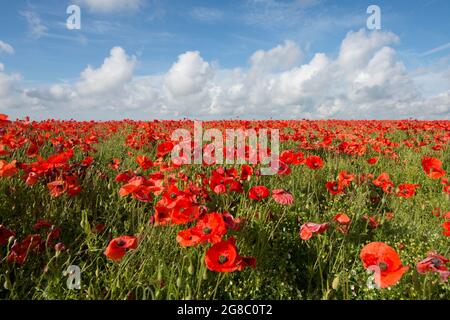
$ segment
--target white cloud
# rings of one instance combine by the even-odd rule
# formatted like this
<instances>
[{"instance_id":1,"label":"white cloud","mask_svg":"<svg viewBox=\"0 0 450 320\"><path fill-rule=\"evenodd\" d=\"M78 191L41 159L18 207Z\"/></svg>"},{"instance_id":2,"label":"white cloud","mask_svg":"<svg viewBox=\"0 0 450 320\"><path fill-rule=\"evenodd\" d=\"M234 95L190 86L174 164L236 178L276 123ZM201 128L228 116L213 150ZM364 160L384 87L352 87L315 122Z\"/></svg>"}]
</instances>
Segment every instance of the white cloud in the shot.
<instances>
[{"instance_id":1,"label":"white cloud","mask_svg":"<svg viewBox=\"0 0 450 320\"><path fill-rule=\"evenodd\" d=\"M114 13L126 11L135 11L139 9L142 5L142 0L79 0L78 2L83 5L87 6L91 12L102 13Z\"/></svg>"},{"instance_id":2,"label":"white cloud","mask_svg":"<svg viewBox=\"0 0 450 320\"><path fill-rule=\"evenodd\" d=\"M299 47L292 41L286 40L283 45L279 45L274 48L267 51L261 50L256 51L250 58L251 64L253 68L260 69L267 71L283 71L287 70L291 68L299 63L302 57L302 53Z\"/></svg>"},{"instance_id":3,"label":"white cloud","mask_svg":"<svg viewBox=\"0 0 450 320\"><path fill-rule=\"evenodd\" d=\"M125 83L131 80L136 63L136 57L129 57L121 47L113 47L110 52L110 56L105 59L101 67L97 69L95 69L89 66L81 73L81 79L76 84L76 90L81 96L85 96L93 94L102 94L114 92L119 89L122 88Z\"/></svg>"},{"instance_id":4,"label":"white cloud","mask_svg":"<svg viewBox=\"0 0 450 320\"><path fill-rule=\"evenodd\" d=\"M357 32L349 32L343 40L335 57L317 52L311 60L302 62L302 53L300 47L292 41L287 41L269 50L259 50L249 57L250 67L227 69L203 59L199 51L189 51L179 55L177 60L166 73L156 75L134 76L137 60L120 47L111 48L110 54L98 68L88 66L81 74L79 80L71 84L56 84L18 91L17 79L14 75L5 74L0 65L0 99L10 99L9 106L28 105L31 110L22 110L21 114L32 114L33 110L41 117L119 119L129 117L144 119L159 118L228 118L238 116L242 118L342 118L351 119L372 118L379 119L416 117L450 119L450 85L435 85L450 76L450 68L440 66L419 70L408 71L398 58L393 47L399 40L397 36L388 32L371 32L362 30ZM430 91L431 86L437 90Z\"/></svg>"},{"instance_id":5,"label":"white cloud","mask_svg":"<svg viewBox=\"0 0 450 320\"><path fill-rule=\"evenodd\" d=\"M14 54L14 48L9 44L0 40L0 53L3 52L7 53L8 54Z\"/></svg>"},{"instance_id":6,"label":"white cloud","mask_svg":"<svg viewBox=\"0 0 450 320\"><path fill-rule=\"evenodd\" d=\"M35 38L39 38L47 33L48 29L42 22L38 14L39 13L37 13L33 11L27 10L21 12L21 15L25 17L27 21L30 31L31 36Z\"/></svg>"}]
</instances>

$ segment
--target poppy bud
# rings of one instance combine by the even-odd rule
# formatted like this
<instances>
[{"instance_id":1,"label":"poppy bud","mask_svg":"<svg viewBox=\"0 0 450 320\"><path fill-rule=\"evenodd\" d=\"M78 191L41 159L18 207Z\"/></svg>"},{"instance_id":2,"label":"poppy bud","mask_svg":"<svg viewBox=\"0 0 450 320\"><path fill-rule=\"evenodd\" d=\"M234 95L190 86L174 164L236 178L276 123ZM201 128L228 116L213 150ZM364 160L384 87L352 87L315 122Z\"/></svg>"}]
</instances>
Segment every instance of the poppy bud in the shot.
<instances>
[{"instance_id":1,"label":"poppy bud","mask_svg":"<svg viewBox=\"0 0 450 320\"><path fill-rule=\"evenodd\" d=\"M195 272L194 266L191 260L190 263L190 264L188 268L188 273L191 275L193 275Z\"/></svg>"},{"instance_id":2,"label":"poppy bud","mask_svg":"<svg viewBox=\"0 0 450 320\"><path fill-rule=\"evenodd\" d=\"M182 286L182 278L180 277L178 277L176 281L176 284L178 288L181 288Z\"/></svg>"},{"instance_id":3,"label":"poppy bud","mask_svg":"<svg viewBox=\"0 0 450 320\"><path fill-rule=\"evenodd\" d=\"M339 286L340 280L340 278L338 274L334 279L332 283L332 288L335 290L337 290Z\"/></svg>"},{"instance_id":4,"label":"poppy bud","mask_svg":"<svg viewBox=\"0 0 450 320\"><path fill-rule=\"evenodd\" d=\"M204 269L203 276L202 274L202 279L206 281L208 278L208 273L207 269Z\"/></svg>"}]
</instances>

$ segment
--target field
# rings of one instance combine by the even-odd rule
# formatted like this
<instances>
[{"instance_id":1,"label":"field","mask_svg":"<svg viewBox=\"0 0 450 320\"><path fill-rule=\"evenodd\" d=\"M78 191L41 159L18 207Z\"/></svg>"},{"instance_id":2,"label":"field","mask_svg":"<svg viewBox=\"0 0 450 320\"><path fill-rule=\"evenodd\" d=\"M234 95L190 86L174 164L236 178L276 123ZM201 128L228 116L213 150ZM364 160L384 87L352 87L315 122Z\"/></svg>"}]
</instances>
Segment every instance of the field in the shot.
<instances>
[{"instance_id":1,"label":"field","mask_svg":"<svg viewBox=\"0 0 450 320\"><path fill-rule=\"evenodd\" d=\"M192 129L193 121L120 121L98 122L8 120L7 116L0 114L0 299L450 299L448 260L450 253L450 184L447 173L450 169L450 121L308 121L248 121L240 120L203 122L204 128L279 129L280 140L279 169L273 176L259 174L260 164L182 164L172 157L171 133L178 128Z\"/></svg>"}]
</instances>

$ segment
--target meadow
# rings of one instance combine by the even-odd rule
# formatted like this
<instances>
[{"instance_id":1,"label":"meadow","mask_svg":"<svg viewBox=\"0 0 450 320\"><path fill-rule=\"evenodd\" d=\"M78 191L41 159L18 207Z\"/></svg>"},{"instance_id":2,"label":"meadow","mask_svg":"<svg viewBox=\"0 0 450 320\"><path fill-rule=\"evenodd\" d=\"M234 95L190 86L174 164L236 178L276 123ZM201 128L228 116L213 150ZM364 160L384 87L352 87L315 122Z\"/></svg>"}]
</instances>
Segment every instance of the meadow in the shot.
<instances>
[{"instance_id":1,"label":"meadow","mask_svg":"<svg viewBox=\"0 0 450 320\"><path fill-rule=\"evenodd\" d=\"M204 122L204 126L212 128L278 128L280 133L279 170L273 175L260 175L260 165L242 164L199 164L183 165L171 158L171 133L178 128L192 129L192 121L124 121L86 122L50 120L38 122L27 119L10 121L6 115L0 115L0 299L355 299L449 299L450 215L450 183L447 173L450 169L450 121L417 121L269 120L261 121L229 120ZM79 289L69 285L75 275L66 272L72 265L80 269Z\"/></svg>"}]
</instances>

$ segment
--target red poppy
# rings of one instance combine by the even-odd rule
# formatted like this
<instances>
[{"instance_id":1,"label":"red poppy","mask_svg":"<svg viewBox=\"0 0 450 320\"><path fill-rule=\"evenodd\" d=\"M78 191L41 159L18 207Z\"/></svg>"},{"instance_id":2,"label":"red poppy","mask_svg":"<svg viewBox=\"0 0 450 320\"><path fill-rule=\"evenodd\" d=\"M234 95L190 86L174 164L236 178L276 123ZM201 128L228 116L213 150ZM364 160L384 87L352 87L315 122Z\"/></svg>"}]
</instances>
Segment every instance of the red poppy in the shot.
<instances>
[{"instance_id":1,"label":"red poppy","mask_svg":"<svg viewBox=\"0 0 450 320\"><path fill-rule=\"evenodd\" d=\"M243 219L239 218L234 218L230 213L226 212L222 214L222 216L226 226L229 230L233 230L236 231L240 230Z\"/></svg>"},{"instance_id":2,"label":"red poppy","mask_svg":"<svg viewBox=\"0 0 450 320\"><path fill-rule=\"evenodd\" d=\"M320 156L311 156L307 158L306 157L305 163L310 169L317 170L322 168L323 166L323 161Z\"/></svg>"},{"instance_id":3,"label":"red poppy","mask_svg":"<svg viewBox=\"0 0 450 320\"><path fill-rule=\"evenodd\" d=\"M449 219L450 221L450 212L446 212L448 213L443 214L443 218L445 219Z\"/></svg>"},{"instance_id":4,"label":"red poppy","mask_svg":"<svg viewBox=\"0 0 450 320\"><path fill-rule=\"evenodd\" d=\"M242 165L241 170L240 180L247 180L252 176L253 172L253 168L248 165L244 165L246 164Z\"/></svg>"},{"instance_id":5,"label":"red poppy","mask_svg":"<svg viewBox=\"0 0 450 320\"><path fill-rule=\"evenodd\" d=\"M338 195L343 193L343 185L336 181L329 181L331 182L327 182L325 185L329 192L333 195Z\"/></svg>"},{"instance_id":6,"label":"red poppy","mask_svg":"<svg viewBox=\"0 0 450 320\"><path fill-rule=\"evenodd\" d=\"M268 188L264 186L253 186L249 191L249 198L259 201L269 196L270 192Z\"/></svg>"},{"instance_id":7,"label":"red poppy","mask_svg":"<svg viewBox=\"0 0 450 320\"><path fill-rule=\"evenodd\" d=\"M8 162L4 160L0 160L0 177L11 177L15 175L18 171L17 167L16 166L16 160L14 160L9 163Z\"/></svg>"},{"instance_id":8,"label":"red poppy","mask_svg":"<svg viewBox=\"0 0 450 320\"><path fill-rule=\"evenodd\" d=\"M379 222L372 216L368 216L367 214L362 217L362 220L367 221L369 222L368 226L373 229L374 229L378 228L379 224Z\"/></svg>"},{"instance_id":9,"label":"red poppy","mask_svg":"<svg viewBox=\"0 0 450 320\"><path fill-rule=\"evenodd\" d=\"M442 224L443 230L444 228L443 232L443 235L448 237L449 235L450 237L450 221L447 221Z\"/></svg>"},{"instance_id":10,"label":"red poppy","mask_svg":"<svg viewBox=\"0 0 450 320\"><path fill-rule=\"evenodd\" d=\"M378 158L374 157L367 159L367 163L371 165L373 165L377 163L378 162Z\"/></svg>"},{"instance_id":11,"label":"red poppy","mask_svg":"<svg viewBox=\"0 0 450 320\"><path fill-rule=\"evenodd\" d=\"M136 161L143 170L146 170L152 167L153 165L153 163L148 157L140 155L141 156L137 156Z\"/></svg>"},{"instance_id":12,"label":"red poppy","mask_svg":"<svg viewBox=\"0 0 450 320\"><path fill-rule=\"evenodd\" d=\"M422 167L424 171L427 175L433 179L438 179L444 176L446 172L442 169L442 162L438 159L430 157L424 157L422 160Z\"/></svg>"},{"instance_id":13,"label":"red poppy","mask_svg":"<svg viewBox=\"0 0 450 320\"><path fill-rule=\"evenodd\" d=\"M58 197L62 195L67 189L67 188L66 184L64 180L55 180L55 181L48 183L47 186L50 192L50 195L53 197Z\"/></svg>"},{"instance_id":14,"label":"red poppy","mask_svg":"<svg viewBox=\"0 0 450 320\"><path fill-rule=\"evenodd\" d=\"M109 167L114 170L118 170L120 165L120 159L114 158L113 158L109 164Z\"/></svg>"},{"instance_id":15,"label":"red poppy","mask_svg":"<svg viewBox=\"0 0 450 320\"><path fill-rule=\"evenodd\" d=\"M342 225L349 225L351 221L351 219L344 213L337 213L333 218L333 220L337 222Z\"/></svg>"},{"instance_id":16,"label":"red poppy","mask_svg":"<svg viewBox=\"0 0 450 320\"><path fill-rule=\"evenodd\" d=\"M387 173L383 172L374 180L372 182L375 186L380 187L384 190L383 191L387 193L391 193L394 186L394 184L390 179L389 175Z\"/></svg>"},{"instance_id":17,"label":"red poppy","mask_svg":"<svg viewBox=\"0 0 450 320\"><path fill-rule=\"evenodd\" d=\"M42 237L38 234L32 234L28 236L22 241L20 242L15 241L13 245L7 258L8 263L16 263L20 265L24 264L28 256L29 252L37 249L41 246L43 242Z\"/></svg>"},{"instance_id":18,"label":"red poppy","mask_svg":"<svg viewBox=\"0 0 450 320\"><path fill-rule=\"evenodd\" d=\"M122 258L126 253L127 249L136 249L138 245L138 241L136 237L132 236L120 236L120 237L112 239L108 245L104 253L108 258L114 261L118 261L122 259Z\"/></svg>"},{"instance_id":19,"label":"red poppy","mask_svg":"<svg viewBox=\"0 0 450 320\"><path fill-rule=\"evenodd\" d=\"M157 146L157 157L163 157L169 153L171 152L174 147L174 145L171 141L167 141L162 143Z\"/></svg>"},{"instance_id":20,"label":"red poppy","mask_svg":"<svg viewBox=\"0 0 450 320\"><path fill-rule=\"evenodd\" d=\"M367 245L361 250L360 257L363 263L365 269L375 271L375 282L378 287L383 288L389 287L397 283L409 268L408 266L403 266L398 253L393 248L382 242L372 242Z\"/></svg>"},{"instance_id":21,"label":"red poppy","mask_svg":"<svg viewBox=\"0 0 450 320\"><path fill-rule=\"evenodd\" d=\"M434 252L430 252L426 258L418 263L416 267L419 273L424 274L430 272L435 272L439 273L440 277L443 281L447 281L450 275L449 269L445 266L450 260L443 256L439 255Z\"/></svg>"},{"instance_id":22,"label":"red poppy","mask_svg":"<svg viewBox=\"0 0 450 320\"><path fill-rule=\"evenodd\" d=\"M199 235L201 241L207 241L212 243L216 243L222 240L222 236L226 234L227 230L225 223L221 214L217 213L211 213L205 215L199 220L194 228L194 232Z\"/></svg>"},{"instance_id":23,"label":"red poppy","mask_svg":"<svg viewBox=\"0 0 450 320\"><path fill-rule=\"evenodd\" d=\"M193 227L189 229L183 230L179 232L176 238L176 240L181 246L186 247L195 246L200 243L202 241L199 235L194 232Z\"/></svg>"},{"instance_id":24,"label":"red poppy","mask_svg":"<svg viewBox=\"0 0 450 320\"><path fill-rule=\"evenodd\" d=\"M291 205L294 203L294 199L293 195L284 189L276 189L272 190L272 198L278 203L284 205Z\"/></svg>"},{"instance_id":25,"label":"red poppy","mask_svg":"<svg viewBox=\"0 0 450 320\"><path fill-rule=\"evenodd\" d=\"M303 240L308 240L312 237L314 233L320 234L324 232L328 229L329 225L329 223L325 223L319 224L310 222L306 222L308 223L303 224L300 229L300 238Z\"/></svg>"},{"instance_id":26,"label":"red poppy","mask_svg":"<svg viewBox=\"0 0 450 320\"><path fill-rule=\"evenodd\" d=\"M256 259L252 257L241 257L238 253L234 237L230 237L230 238L217 243L207 250L205 257L205 262L208 269L212 271L221 272L233 272L238 270L242 270L246 267L256 268Z\"/></svg>"},{"instance_id":27,"label":"red poppy","mask_svg":"<svg viewBox=\"0 0 450 320\"><path fill-rule=\"evenodd\" d=\"M404 183L406 184L402 184L398 185L398 190L397 195L398 197L409 198L415 195L416 189L420 187L420 185L418 184L412 184Z\"/></svg>"},{"instance_id":28,"label":"red poppy","mask_svg":"<svg viewBox=\"0 0 450 320\"><path fill-rule=\"evenodd\" d=\"M0 246L4 246L7 245L8 241L11 236L15 236L15 233L12 231L8 229L4 226L0 224Z\"/></svg>"}]
</instances>

